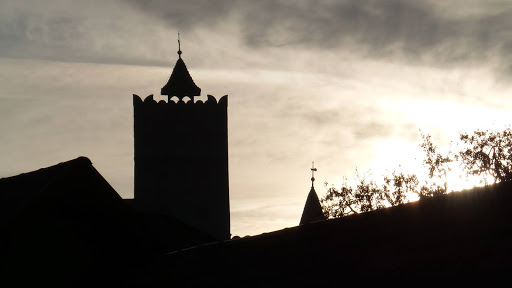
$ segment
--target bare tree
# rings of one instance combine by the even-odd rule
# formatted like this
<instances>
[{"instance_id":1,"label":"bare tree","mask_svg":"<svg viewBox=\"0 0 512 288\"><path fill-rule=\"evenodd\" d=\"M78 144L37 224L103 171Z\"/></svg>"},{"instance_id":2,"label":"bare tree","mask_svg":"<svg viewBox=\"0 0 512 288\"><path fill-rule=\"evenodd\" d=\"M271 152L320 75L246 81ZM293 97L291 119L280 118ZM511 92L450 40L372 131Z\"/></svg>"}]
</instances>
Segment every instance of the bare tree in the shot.
<instances>
[{"instance_id":1,"label":"bare tree","mask_svg":"<svg viewBox=\"0 0 512 288\"><path fill-rule=\"evenodd\" d=\"M426 154L423 163L428 172L425 182L420 187L418 177L414 174L406 174L400 170L395 170L389 175L384 177L383 185L379 187L374 180L367 177L367 173L361 175L356 168L356 183L354 187L349 186L345 177L340 189L333 187L327 188L327 194L320 200L326 216L330 218L339 217L371 211L382 208L406 203L408 195L418 194L420 198L438 196L448 192L448 179L447 175L450 171L450 165L455 161L460 162L461 167L468 175L481 176L485 185L488 176L493 177L494 183L512 180L512 130L508 128L502 131L477 130L471 134L461 133L459 138L462 148L456 153L449 152L445 155L439 152L437 148L433 143L430 135L421 135L423 141L420 146Z\"/></svg>"},{"instance_id":2,"label":"bare tree","mask_svg":"<svg viewBox=\"0 0 512 288\"><path fill-rule=\"evenodd\" d=\"M512 132L510 127L502 131L482 130L475 130L472 134L464 133L460 133L460 139L462 143L462 148L457 154L457 158L461 163L461 167L466 171L467 175L480 176L482 183L487 184L487 176L493 177L494 183L512 180Z\"/></svg>"},{"instance_id":3,"label":"bare tree","mask_svg":"<svg viewBox=\"0 0 512 288\"><path fill-rule=\"evenodd\" d=\"M407 195L417 191L418 181L416 175L412 174L405 174L402 172L393 171L391 176L384 177L384 183L381 188L374 180L368 178L369 172L362 174L356 169L355 178L356 183L354 187L349 186L345 177L340 189L334 187L327 187L328 183L325 183L327 189L327 193L321 200L322 207L326 216L330 218L339 217L367 212L386 207L399 205L405 203Z\"/></svg>"},{"instance_id":4,"label":"bare tree","mask_svg":"<svg viewBox=\"0 0 512 288\"><path fill-rule=\"evenodd\" d=\"M331 218L341 217L346 216L352 214L359 214L351 205L355 205L354 190L347 183L347 179L343 177L343 181L340 189L335 188L334 186L327 188L327 192L325 196L321 199L322 208L326 217ZM325 186L327 187L329 183L325 182Z\"/></svg>"},{"instance_id":5,"label":"bare tree","mask_svg":"<svg viewBox=\"0 0 512 288\"><path fill-rule=\"evenodd\" d=\"M446 193L448 190L447 175L450 170L449 164L453 161L450 156L450 152L445 156L438 152L436 147L431 140L431 135L427 134L428 135L421 134L422 140L423 140L420 146L425 153L425 157L423 161L424 166L429 170L428 177L430 181L426 183L421 188L419 192L420 197L429 196L433 196Z\"/></svg>"},{"instance_id":6,"label":"bare tree","mask_svg":"<svg viewBox=\"0 0 512 288\"><path fill-rule=\"evenodd\" d=\"M417 190L419 182L417 176L414 174L404 174L402 171L398 172L396 170L392 172L391 176L384 176L383 194L390 206L394 206L399 205L405 203L407 196L413 193L417 193Z\"/></svg>"},{"instance_id":7,"label":"bare tree","mask_svg":"<svg viewBox=\"0 0 512 288\"><path fill-rule=\"evenodd\" d=\"M365 175L360 175L356 168L356 176L357 184L354 190L354 195L355 201L359 211L363 212L367 212L386 207L384 203L385 198L383 195L383 191L377 185L374 180L367 180Z\"/></svg>"}]
</instances>

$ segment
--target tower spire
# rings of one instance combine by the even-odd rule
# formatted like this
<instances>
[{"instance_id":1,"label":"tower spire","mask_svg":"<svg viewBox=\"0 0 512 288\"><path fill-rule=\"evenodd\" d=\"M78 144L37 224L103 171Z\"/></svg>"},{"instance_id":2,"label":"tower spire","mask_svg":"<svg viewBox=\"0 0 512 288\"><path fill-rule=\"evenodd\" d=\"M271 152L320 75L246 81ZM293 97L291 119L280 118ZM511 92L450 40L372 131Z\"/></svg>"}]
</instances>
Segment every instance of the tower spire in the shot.
<instances>
[{"instance_id":1,"label":"tower spire","mask_svg":"<svg viewBox=\"0 0 512 288\"><path fill-rule=\"evenodd\" d=\"M200 96L201 89L195 84L181 56L182 53L181 48L180 34L178 30L178 52L179 58L176 63L171 75L167 83L161 90L161 95L168 95L168 101L170 102L171 97L175 96L179 98L179 102L182 102L184 97L188 96L193 104L195 96Z\"/></svg>"}]
</instances>

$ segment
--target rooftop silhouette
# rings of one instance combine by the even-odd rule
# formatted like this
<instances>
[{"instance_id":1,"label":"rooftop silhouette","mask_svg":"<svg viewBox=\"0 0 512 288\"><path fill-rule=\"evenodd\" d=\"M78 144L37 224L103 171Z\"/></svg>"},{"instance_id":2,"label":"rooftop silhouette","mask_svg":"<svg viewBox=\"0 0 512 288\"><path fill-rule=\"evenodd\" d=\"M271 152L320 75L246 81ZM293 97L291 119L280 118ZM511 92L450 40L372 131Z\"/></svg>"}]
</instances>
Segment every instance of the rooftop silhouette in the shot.
<instances>
[{"instance_id":1,"label":"rooftop silhouette","mask_svg":"<svg viewBox=\"0 0 512 288\"><path fill-rule=\"evenodd\" d=\"M495 283L507 279L509 271L512 267L510 244L512 240L512 210L508 207L512 200L512 182L505 182L495 185L447 194L397 206L330 220L314 222L273 232L215 244L199 246L188 250L168 254L155 264L159 272L164 285L177 285L198 286L202 285L238 287L244 282L254 286L318 287L344 285L368 286L389 283L395 286L410 286L418 281L441 285L474 283L477 279Z\"/></svg>"},{"instance_id":2,"label":"rooftop silhouette","mask_svg":"<svg viewBox=\"0 0 512 288\"><path fill-rule=\"evenodd\" d=\"M131 274L141 269L141 263L149 260L157 251L150 248L157 246L153 239L147 238L148 231L140 221L137 213L125 204L117 193L92 165L88 158L80 157L76 159L16 176L0 179L0 233L0 287L22 287L50 285L54 287L89 287L98 281L108 284L123 285L129 281Z\"/></svg>"}]
</instances>

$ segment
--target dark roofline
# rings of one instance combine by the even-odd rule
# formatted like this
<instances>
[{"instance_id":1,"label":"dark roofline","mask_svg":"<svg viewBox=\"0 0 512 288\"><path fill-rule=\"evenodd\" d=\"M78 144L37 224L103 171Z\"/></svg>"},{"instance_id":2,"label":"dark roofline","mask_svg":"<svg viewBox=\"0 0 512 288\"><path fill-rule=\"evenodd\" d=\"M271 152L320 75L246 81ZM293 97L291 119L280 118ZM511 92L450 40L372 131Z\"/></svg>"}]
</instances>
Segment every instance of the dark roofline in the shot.
<instances>
[{"instance_id":1,"label":"dark roofline","mask_svg":"<svg viewBox=\"0 0 512 288\"><path fill-rule=\"evenodd\" d=\"M121 200L122 198L101 174L92 166L92 162L87 157L81 156L75 159L59 163L55 165L24 173L0 179L0 228L8 225L12 220L17 218L32 203L36 203L45 197L45 191L54 189L56 184L58 187L60 181L66 179L71 175L75 175L79 171L90 171L95 179L101 182L105 189L110 190L112 196Z\"/></svg>"},{"instance_id":2,"label":"dark roofline","mask_svg":"<svg viewBox=\"0 0 512 288\"><path fill-rule=\"evenodd\" d=\"M196 284L204 279L228 279L236 283L245 279L253 279L260 284L275 281L298 284L308 280L314 283L334 284L332 277L322 277L328 269L333 269L345 280L382 275L402 277L445 276L459 277L480 273L484 275L501 275L512 268L510 261L512 232L512 210L508 207L512 201L512 182L505 183L452 193L392 207L330 220L316 222L244 238L201 246L165 255L157 265L168 279L180 283Z\"/></svg>"},{"instance_id":3,"label":"dark roofline","mask_svg":"<svg viewBox=\"0 0 512 288\"><path fill-rule=\"evenodd\" d=\"M0 178L0 186L3 180L4 181L10 181L14 179L14 180L20 177L30 176L36 174L43 173L47 172L51 170L56 170L67 166L76 165L92 165L92 163L89 158L88 158L84 156L79 156L78 158L71 160L63 162L50 166L38 169L33 171L22 173L17 175Z\"/></svg>"}]
</instances>

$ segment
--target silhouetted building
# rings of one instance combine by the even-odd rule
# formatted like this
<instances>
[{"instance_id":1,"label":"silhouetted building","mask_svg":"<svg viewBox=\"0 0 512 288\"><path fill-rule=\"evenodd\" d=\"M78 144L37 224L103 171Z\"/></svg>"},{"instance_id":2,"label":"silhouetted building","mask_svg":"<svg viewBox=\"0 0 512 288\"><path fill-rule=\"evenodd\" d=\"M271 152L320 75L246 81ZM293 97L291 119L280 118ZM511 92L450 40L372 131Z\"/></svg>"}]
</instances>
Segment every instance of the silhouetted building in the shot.
<instances>
[{"instance_id":1,"label":"silhouetted building","mask_svg":"<svg viewBox=\"0 0 512 288\"><path fill-rule=\"evenodd\" d=\"M314 188L314 182L315 180L314 176L314 172L318 170L314 166L311 168L312 174L311 182L312 181L311 189L308 195L300 222L300 226L301 225L312 222L319 221L327 219L323 212L319 199Z\"/></svg>"},{"instance_id":2,"label":"silhouetted building","mask_svg":"<svg viewBox=\"0 0 512 288\"><path fill-rule=\"evenodd\" d=\"M135 271L139 271L151 256L155 254L153 239L147 238L147 231L138 219L136 211L127 206L117 193L92 165L89 159L83 157L79 158L35 171L0 179L0 286L7 287L49 286L56 287L87 287L96 286L99 280L106 285L123 286L129 282Z\"/></svg>"},{"instance_id":3,"label":"silhouetted building","mask_svg":"<svg viewBox=\"0 0 512 288\"><path fill-rule=\"evenodd\" d=\"M179 57L168 82L161 90L162 95L168 95L168 102L162 101L156 102L151 94L143 100L135 94L133 98L134 112L134 136L135 186L134 197L135 205L144 212L165 214L202 233L206 233L216 240L225 240L230 238L229 188L228 167L227 94L218 101L210 94L206 101L194 101L194 97L200 95L201 89L195 85L181 56L181 51L178 51ZM178 102L172 101L174 96L178 98Z\"/></svg>"}]
</instances>

